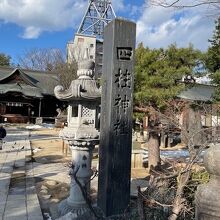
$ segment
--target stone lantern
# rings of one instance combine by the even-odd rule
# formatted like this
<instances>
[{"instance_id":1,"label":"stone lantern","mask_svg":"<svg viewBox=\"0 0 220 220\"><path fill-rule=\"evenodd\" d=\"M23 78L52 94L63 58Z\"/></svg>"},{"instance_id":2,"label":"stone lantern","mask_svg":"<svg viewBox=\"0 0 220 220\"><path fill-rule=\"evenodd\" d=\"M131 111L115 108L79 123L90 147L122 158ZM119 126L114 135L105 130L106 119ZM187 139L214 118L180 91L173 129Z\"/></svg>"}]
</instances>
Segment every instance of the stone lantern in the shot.
<instances>
[{"instance_id":1,"label":"stone lantern","mask_svg":"<svg viewBox=\"0 0 220 220\"><path fill-rule=\"evenodd\" d=\"M90 185L90 179L93 173L91 169L92 152L95 146L99 141L98 123L99 107L101 99L101 92L93 78L94 76L94 71L95 63L88 58L88 51L86 51L84 58L78 61L78 69L77 71L78 79L72 81L70 87L66 90L61 86L55 87L54 92L56 97L61 100L68 101L68 114L67 118L68 126L61 131L60 135L64 140L68 141L72 154L72 166L70 171L71 179L70 194L68 198L59 204L59 210L61 217L69 212L75 213L78 216L83 214L88 210L87 205L79 185L77 182L79 181L82 187L86 189L89 193Z\"/></svg>"}]
</instances>

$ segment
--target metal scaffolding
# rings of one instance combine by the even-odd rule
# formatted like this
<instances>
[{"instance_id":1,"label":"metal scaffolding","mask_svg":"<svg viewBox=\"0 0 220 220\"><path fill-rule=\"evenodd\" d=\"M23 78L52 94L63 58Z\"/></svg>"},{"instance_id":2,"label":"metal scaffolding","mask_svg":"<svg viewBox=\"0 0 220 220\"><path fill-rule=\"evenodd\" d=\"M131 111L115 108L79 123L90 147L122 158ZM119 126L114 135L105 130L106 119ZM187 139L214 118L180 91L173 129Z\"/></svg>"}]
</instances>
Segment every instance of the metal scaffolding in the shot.
<instances>
[{"instance_id":1,"label":"metal scaffolding","mask_svg":"<svg viewBox=\"0 0 220 220\"><path fill-rule=\"evenodd\" d=\"M116 16L114 11L110 0L89 0L89 3L86 12L84 16L77 32L77 34L88 35L92 35L99 39L103 39L103 34L105 25L112 21Z\"/></svg>"}]
</instances>

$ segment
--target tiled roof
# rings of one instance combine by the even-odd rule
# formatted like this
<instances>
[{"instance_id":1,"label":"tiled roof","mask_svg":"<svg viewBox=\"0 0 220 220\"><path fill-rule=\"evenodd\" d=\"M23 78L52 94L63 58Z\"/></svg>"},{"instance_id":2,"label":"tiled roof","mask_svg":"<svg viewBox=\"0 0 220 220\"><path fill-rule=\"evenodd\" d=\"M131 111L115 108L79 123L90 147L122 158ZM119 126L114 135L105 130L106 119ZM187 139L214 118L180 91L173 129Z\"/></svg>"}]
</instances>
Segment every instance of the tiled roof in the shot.
<instances>
[{"instance_id":1,"label":"tiled roof","mask_svg":"<svg viewBox=\"0 0 220 220\"><path fill-rule=\"evenodd\" d=\"M9 92L19 92L26 96L34 97L38 98L42 98L43 96L43 95L40 90L41 89L32 86L26 85L15 83L11 84L0 84L0 94L5 94Z\"/></svg>"},{"instance_id":2,"label":"tiled roof","mask_svg":"<svg viewBox=\"0 0 220 220\"><path fill-rule=\"evenodd\" d=\"M186 91L182 91L178 96L180 98L189 100L198 101L202 101L206 102L213 101L213 96L215 92L215 86L211 85L197 84L195 84L193 85L185 90Z\"/></svg>"},{"instance_id":3,"label":"tiled roof","mask_svg":"<svg viewBox=\"0 0 220 220\"><path fill-rule=\"evenodd\" d=\"M22 85L23 89L23 90L19 92L23 92L26 91L24 95L29 96L40 96L39 94L41 94L41 98L43 95L53 95L54 97L54 87L60 84L58 76L56 74L49 72L45 72L26 70L18 68L2 67L0 67L0 89L2 92L5 88L6 90L4 91L12 91L18 92L19 88L16 85L14 91L12 85L7 79L8 79L16 73L18 73L20 76L27 84L26 86Z\"/></svg>"}]
</instances>

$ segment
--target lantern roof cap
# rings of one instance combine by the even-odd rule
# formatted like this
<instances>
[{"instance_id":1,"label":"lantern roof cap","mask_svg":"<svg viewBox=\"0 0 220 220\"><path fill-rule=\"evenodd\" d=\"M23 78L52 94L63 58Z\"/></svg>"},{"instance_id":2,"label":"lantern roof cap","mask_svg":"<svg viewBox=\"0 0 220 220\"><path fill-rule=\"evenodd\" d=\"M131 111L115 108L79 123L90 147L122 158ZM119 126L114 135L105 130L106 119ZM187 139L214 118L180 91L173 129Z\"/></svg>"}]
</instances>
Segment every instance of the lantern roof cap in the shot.
<instances>
[{"instance_id":1,"label":"lantern roof cap","mask_svg":"<svg viewBox=\"0 0 220 220\"><path fill-rule=\"evenodd\" d=\"M78 100L100 100L101 98L101 89L97 87L95 80L89 79L75 79L77 80L73 80L69 88L66 90L61 86L56 86L54 91L57 98L61 100L69 101Z\"/></svg>"},{"instance_id":2,"label":"lantern roof cap","mask_svg":"<svg viewBox=\"0 0 220 220\"><path fill-rule=\"evenodd\" d=\"M100 100L101 98L101 88L98 88L96 81L93 79L94 73L94 69L95 65L94 61L89 59L89 52L87 48L82 59L78 61L78 67L77 74L79 78L72 81L69 88L65 90L61 85L56 86L54 90L55 95L58 99L67 101L71 101L78 100L78 101L83 100Z\"/></svg>"}]
</instances>

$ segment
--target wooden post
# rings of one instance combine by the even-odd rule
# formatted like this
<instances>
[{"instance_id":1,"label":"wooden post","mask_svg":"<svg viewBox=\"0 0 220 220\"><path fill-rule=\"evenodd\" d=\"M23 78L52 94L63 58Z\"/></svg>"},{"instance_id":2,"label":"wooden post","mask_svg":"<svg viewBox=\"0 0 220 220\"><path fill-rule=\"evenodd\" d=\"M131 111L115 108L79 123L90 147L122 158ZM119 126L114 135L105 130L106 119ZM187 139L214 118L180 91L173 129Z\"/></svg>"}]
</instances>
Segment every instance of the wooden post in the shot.
<instances>
[{"instance_id":1,"label":"wooden post","mask_svg":"<svg viewBox=\"0 0 220 220\"><path fill-rule=\"evenodd\" d=\"M32 107L28 106L28 123L32 122L30 121L31 113L31 108Z\"/></svg>"},{"instance_id":2,"label":"wooden post","mask_svg":"<svg viewBox=\"0 0 220 220\"><path fill-rule=\"evenodd\" d=\"M38 117L41 117L41 105L42 105L41 101L42 101L40 97L39 102L39 104Z\"/></svg>"},{"instance_id":3,"label":"wooden post","mask_svg":"<svg viewBox=\"0 0 220 220\"><path fill-rule=\"evenodd\" d=\"M136 27L135 23L121 19L115 19L106 26L104 33L104 44L103 71L102 82L103 80L101 107L101 127L100 134L99 165L98 198L98 205L102 210L106 216L118 215L123 214L128 207L130 199L130 181L131 157L132 135L132 115L133 97L132 93L134 76L133 77L134 67L133 69L135 45Z\"/></svg>"}]
</instances>

